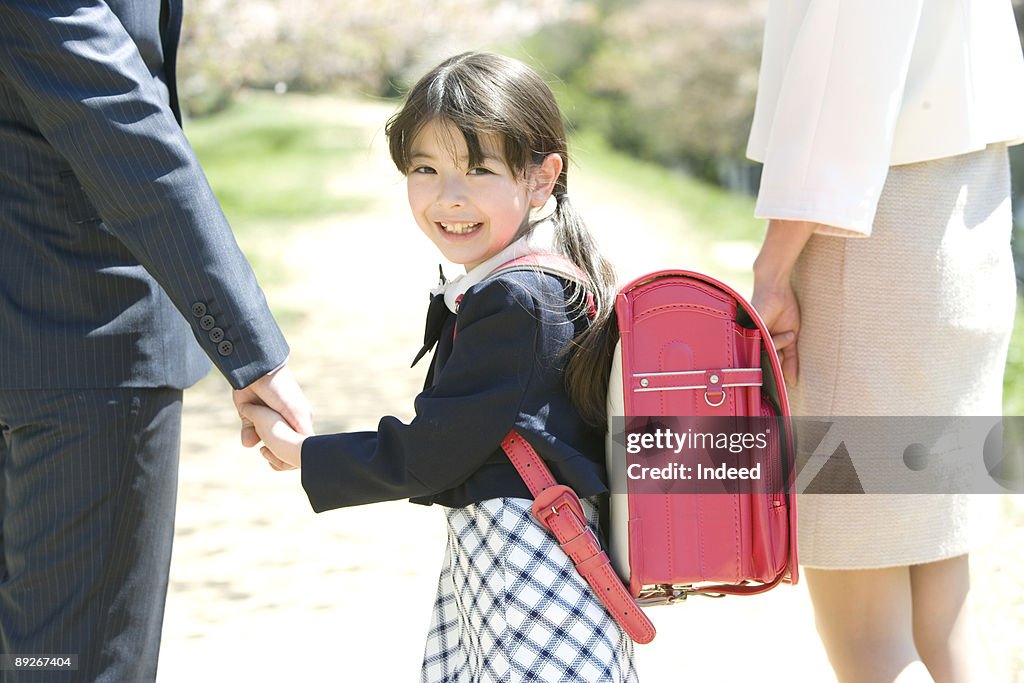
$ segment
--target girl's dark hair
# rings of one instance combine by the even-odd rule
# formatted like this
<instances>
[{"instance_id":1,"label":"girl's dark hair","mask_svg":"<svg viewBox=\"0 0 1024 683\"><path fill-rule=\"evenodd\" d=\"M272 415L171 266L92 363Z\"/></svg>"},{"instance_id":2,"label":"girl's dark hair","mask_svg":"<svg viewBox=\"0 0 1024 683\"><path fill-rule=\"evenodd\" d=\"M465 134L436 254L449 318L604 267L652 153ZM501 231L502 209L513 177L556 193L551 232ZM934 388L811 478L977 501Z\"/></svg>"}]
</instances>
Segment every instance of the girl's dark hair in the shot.
<instances>
[{"instance_id":1,"label":"girl's dark hair","mask_svg":"<svg viewBox=\"0 0 1024 683\"><path fill-rule=\"evenodd\" d=\"M418 132L430 121L444 121L454 126L465 139L471 167L483 163L484 157L479 136L493 133L503 141L504 161L514 174L525 177L530 169L554 152L562 158L562 170L553 188L556 206L552 219L555 226L555 248L585 272L597 312L589 327L574 338L566 352L568 356L565 375L569 396L581 416L590 424L603 427L606 423L606 398L611 359L617 337L617 326L614 317L615 273L610 263L597 252L596 244L570 202L567 185L569 162L563 119L552 91L538 74L520 61L494 54L470 52L448 58L418 81L408 94L402 109L389 120L385 129L392 160L403 174L410 170L410 148ZM580 315L586 314L585 291L578 291L572 298Z\"/></svg>"}]
</instances>

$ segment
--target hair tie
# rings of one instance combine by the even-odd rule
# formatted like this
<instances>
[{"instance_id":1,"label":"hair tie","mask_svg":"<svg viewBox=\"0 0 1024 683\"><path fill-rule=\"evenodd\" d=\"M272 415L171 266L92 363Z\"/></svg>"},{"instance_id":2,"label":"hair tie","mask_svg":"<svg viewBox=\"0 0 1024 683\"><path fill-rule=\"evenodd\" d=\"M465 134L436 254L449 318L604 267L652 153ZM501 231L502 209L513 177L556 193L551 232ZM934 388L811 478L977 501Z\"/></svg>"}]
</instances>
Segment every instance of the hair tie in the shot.
<instances>
[{"instance_id":1,"label":"hair tie","mask_svg":"<svg viewBox=\"0 0 1024 683\"><path fill-rule=\"evenodd\" d=\"M564 200L567 200L569 196L567 192L563 192L555 194L556 203L560 203Z\"/></svg>"}]
</instances>

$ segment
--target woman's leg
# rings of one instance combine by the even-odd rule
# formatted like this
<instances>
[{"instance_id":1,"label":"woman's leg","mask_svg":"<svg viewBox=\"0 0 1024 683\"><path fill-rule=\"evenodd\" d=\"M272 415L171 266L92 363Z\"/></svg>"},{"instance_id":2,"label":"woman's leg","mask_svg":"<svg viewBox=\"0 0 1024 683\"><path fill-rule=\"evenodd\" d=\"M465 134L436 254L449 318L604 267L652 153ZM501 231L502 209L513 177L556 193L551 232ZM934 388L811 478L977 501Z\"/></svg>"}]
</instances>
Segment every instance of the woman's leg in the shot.
<instances>
[{"instance_id":1,"label":"woman's leg","mask_svg":"<svg viewBox=\"0 0 1024 683\"><path fill-rule=\"evenodd\" d=\"M937 683L965 683L970 680L970 639L967 597L970 585L968 556L966 554L945 560L912 566L909 570L913 609L913 631L915 644L922 660Z\"/></svg>"},{"instance_id":2,"label":"woman's leg","mask_svg":"<svg viewBox=\"0 0 1024 683\"><path fill-rule=\"evenodd\" d=\"M806 568L805 574L814 609L817 629L839 683L901 683L924 682L932 680L915 647L912 595L910 572L907 566L881 569L859 570L829 570Z\"/></svg>"}]
</instances>

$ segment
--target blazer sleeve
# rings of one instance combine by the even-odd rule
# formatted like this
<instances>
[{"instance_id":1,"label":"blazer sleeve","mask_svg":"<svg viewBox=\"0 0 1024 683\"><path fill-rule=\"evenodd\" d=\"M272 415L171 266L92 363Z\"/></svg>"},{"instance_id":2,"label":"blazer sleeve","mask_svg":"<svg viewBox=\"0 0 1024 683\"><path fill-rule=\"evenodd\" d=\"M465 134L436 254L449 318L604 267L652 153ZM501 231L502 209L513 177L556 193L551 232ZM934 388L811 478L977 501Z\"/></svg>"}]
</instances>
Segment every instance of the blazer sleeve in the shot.
<instances>
[{"instance_id":1,"label":"blazer sleeve","mask_svg":"<svg viewBox=\"0 0 1024 683\"><path fill-rule=\"evenodd\" d=\"M802 16L785 16L785 12L801 12L794 3L773 3L768 18L754 123L747 155L765 163L755 211L757 217L813 221L837 227L836 234L869 236L876 208L886 178L896 127L924 0L810 0L803 4Z\"/></svg>"},{"instance_id":2,"label":"blazer sleeve","mask_svg":"<svg viewBox=\"0 0 1024 683\"><path fill-rule=\"evenodd\" d=\"M160 284L191 325L204 350L235 388L244 387L284 362L289 350L250 268L169 105L162 84L150 73L130 35L105 3L97 0L6 0L0 4L0 68L18 92L44 138L68 162L110 232L123 243ZM202 327L200 311L213 317L231 343L212 344Z\"/></svg>"},{"instance_id":3,"label":"blazer sleeve","mask_svg":"<svg viewBox=\"0 0 1024 683\"><path fill-rule=\"evenodd\" d=\"M451 354L435 378L434 385L415 397L415 417L408 425L391 416L380 419L377 431L314 436L306 439L302 448L302 484L315 511L396 499L429 496L454 487L466 480L500 447L500 442L513 426L536 365L540 324L533 298L506 279L488 281L465 296L457 319L458 333Z\"/></svg>"}]
</instances>

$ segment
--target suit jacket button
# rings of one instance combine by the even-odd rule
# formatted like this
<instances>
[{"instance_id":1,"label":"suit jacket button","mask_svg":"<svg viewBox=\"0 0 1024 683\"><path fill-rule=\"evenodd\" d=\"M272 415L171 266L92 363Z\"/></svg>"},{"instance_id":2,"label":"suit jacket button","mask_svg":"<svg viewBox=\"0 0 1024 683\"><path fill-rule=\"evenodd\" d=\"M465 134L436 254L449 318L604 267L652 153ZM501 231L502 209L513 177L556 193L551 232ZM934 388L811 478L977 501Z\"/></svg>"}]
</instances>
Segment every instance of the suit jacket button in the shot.
<instances>
[{"instance_id":1,"label":"suit jacket button","mask_svg":"<svg viewBox=\"0 0 1024 683\"><path fill-rule=\"evenodd\" d=\"M224 330L218 327L213 327L209 332L209 338L213 343L217 343L221 342L224 338Z\"/></svg>"},{"instance_id":2,"label":"suit jacket button","mask_svg":"<svg viewBox=\"0 0 1024 683\"><path fill-rule=\"evenodd\" d=\"M233 352L233 344L229 341L226 340L221 342L218 346L218 353L222 356L230 356Z\"/></svg>"},{"instance_id":3,"label":"suit jacket button","mask_svg":"<svg viewBox=\"0 0 1024 683\"><path fill-rule=\"evenodd\" d=\"M207 314L207 308L205 304L201 302L197 302L192 305L191 311L194 317L201 318Z\"/></svg>"},{"instance_id":4,"label":"suit jacket button","mask_svg":"<svg viewBox=\"0 0 1024 683\"><path fill-rule=\"evenodd\" d=\"M212 329L215 325L215 320L213 316L209 315L204 315L199 321L199 325L203 330L208 331Z\"/></svg>"}]
</instances>

